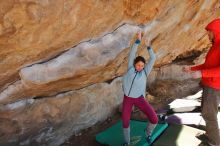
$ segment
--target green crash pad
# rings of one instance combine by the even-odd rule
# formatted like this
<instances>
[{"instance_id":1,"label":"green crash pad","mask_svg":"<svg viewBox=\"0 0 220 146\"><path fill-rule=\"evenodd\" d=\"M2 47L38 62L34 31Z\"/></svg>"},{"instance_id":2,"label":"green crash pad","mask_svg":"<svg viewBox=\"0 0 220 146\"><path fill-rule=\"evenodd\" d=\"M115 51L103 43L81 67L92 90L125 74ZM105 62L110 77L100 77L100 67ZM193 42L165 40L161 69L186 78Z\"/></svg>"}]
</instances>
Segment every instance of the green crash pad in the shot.
<instances>
[{"instance_id":1,"label":"green crash pad","mask_svg":"<svg viewBox=\"0 0 220 146\"><path fill-rule=\"evenodd\" d=\"M122 126L122 122L121 120L109 128L102 132L96 135L96 141L100 143L101 144L112 146L122 146L123 144L123 137ZM146 142L144 130L146 127L147 122L145 122L132 120L130 121L131 133L131 145L134 146L148 146L150 145ZM158 124L155 129L152 135L152 140L155 140L168 126L168 124L164 123L166 124Z\"/></svg>"},{"instance_id":2,"label":"green crash pad","mask_svg":"<svg viewBox=\"0 0 220 146\"><path fill-rule=\"evenodd\" d=\"M203 131L198 129L183 125L169 125L169 126L166 130L154 144L154 146L197 146L202 142L195 136L199 136L197 135L205 132Z\"/></svg>"}]
</instances>

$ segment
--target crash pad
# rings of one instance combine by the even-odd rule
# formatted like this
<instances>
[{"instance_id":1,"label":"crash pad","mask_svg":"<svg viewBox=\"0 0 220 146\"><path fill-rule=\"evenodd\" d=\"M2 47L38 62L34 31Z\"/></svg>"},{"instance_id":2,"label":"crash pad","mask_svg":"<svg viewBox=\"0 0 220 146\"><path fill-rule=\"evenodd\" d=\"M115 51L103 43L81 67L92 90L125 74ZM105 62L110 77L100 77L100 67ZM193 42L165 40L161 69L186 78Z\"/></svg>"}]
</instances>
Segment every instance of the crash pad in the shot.
<instances>
[{"instance_id":1,"label":"crash pad","mask_svg":"<svg viewBox=\"0 0 220 146\"><path fill-rule=\"evenodd\" d=\"M201 142L202 141L198 139L197 136L204 133L204 131L198 129L183 125L179 125L171 124L173 125L169 125L169 126L166 130L160 137L156 142L155 140L154 146L198 146Z\"/></svg>"},{"instance_id":2,"label":"crash pad","mask_svg":"<svg viewBox=\"0 0 220 146\"><path fill-rule=\"evenodd\" d=\"M122 126L122 122L120 119L118 122L109 128L100 133L96 135L96 141L100 143L101 144L112 146L122 146L123 144L123 137ZM131 145L134 146L148 146L150 145L146 142L144 130L146 127L147 122L145 122L132 120L130 121L131 133ZM165 123L163 124L158 124L155 129L152 135L152 140L154 141L168 126L169 125Z\"/></svg>"}]
</instances>

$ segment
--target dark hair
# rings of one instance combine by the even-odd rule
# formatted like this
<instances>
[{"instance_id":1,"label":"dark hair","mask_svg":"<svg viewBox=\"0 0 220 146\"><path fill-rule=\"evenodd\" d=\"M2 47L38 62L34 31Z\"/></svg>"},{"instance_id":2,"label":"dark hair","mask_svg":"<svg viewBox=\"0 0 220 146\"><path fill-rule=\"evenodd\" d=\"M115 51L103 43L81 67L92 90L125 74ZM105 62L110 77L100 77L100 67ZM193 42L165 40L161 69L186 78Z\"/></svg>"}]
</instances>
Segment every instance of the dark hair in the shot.
<instances>
[{"instance_id":1,"label":"dark hair","mask_svg":"<svg viewBox=\"0 0 220 146\"><path fill-rule=\"evenodd\" d=\"M137 56L134 61L134 65L140 61L144 63L145 64L146 63L145 58L141 56Z\"/></svg>"}]
</instances>

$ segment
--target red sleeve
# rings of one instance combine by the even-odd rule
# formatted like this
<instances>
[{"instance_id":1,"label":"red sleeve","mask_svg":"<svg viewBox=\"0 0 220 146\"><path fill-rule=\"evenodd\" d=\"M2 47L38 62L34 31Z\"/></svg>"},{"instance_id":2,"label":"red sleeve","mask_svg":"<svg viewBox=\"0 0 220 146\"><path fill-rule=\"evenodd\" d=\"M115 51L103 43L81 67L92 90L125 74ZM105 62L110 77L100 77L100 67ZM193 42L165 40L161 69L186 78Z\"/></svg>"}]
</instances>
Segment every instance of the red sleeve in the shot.
<instances>
[{"instance_id":1,"label":"red sleeve","mask_svg":"<svg viewBox=\"0 0 220 146\"><path fill-rule=\"evenodd\" d=\"M202 70L204 68L204 64L200 64L202 65L199 65L191 67L192 72L193 71Z\"/></svg>"},{"instance_id":2,"label":"red sleeve","mask_svg":"<svg viewBox=\"0 0 220 146\"><path fill-rule=\"evenodd\" d=\"M201 73L202 71L202 76L205 77L220 77L220 66L217 67L208 69L207 69L202 70Z\"/></svg>"}]
</instances>

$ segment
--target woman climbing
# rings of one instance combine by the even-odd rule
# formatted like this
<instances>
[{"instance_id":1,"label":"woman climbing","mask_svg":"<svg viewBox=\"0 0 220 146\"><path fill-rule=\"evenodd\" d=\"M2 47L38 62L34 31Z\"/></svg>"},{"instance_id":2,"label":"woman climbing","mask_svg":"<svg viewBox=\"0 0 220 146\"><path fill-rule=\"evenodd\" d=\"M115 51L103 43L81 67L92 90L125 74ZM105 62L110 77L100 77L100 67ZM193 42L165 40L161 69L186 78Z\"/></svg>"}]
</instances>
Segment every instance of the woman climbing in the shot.
<instances>
[{"instance_id":1,"label":"woman climbing","mask_svg":"<svg viewBox=\"0 0 220 146\"><path fill-rule=\"evenodd\" d=\"M151 143L151 135L158 121L157 115L152 107L145 99L146 90L147 78L152 69L156 59L156 57L152 49L148 40L145 40L146 47L150 56L150 58L147 64L146 63L145 59L141 56L135 57L136 56L137 48L141 41L142 37L142 35L140 31L137 35L137 39L133 45L132 45L129 56L127 73L124 75L123 80L123 86L124 96L122 108L123 133L124 135L124 146L128 146L130 143L130 127L129 123L133 105L137 107L146 114L149 120L149 123L144 130L146 135L146 139L148 143Z\"/></svg>"}]
</instances>

